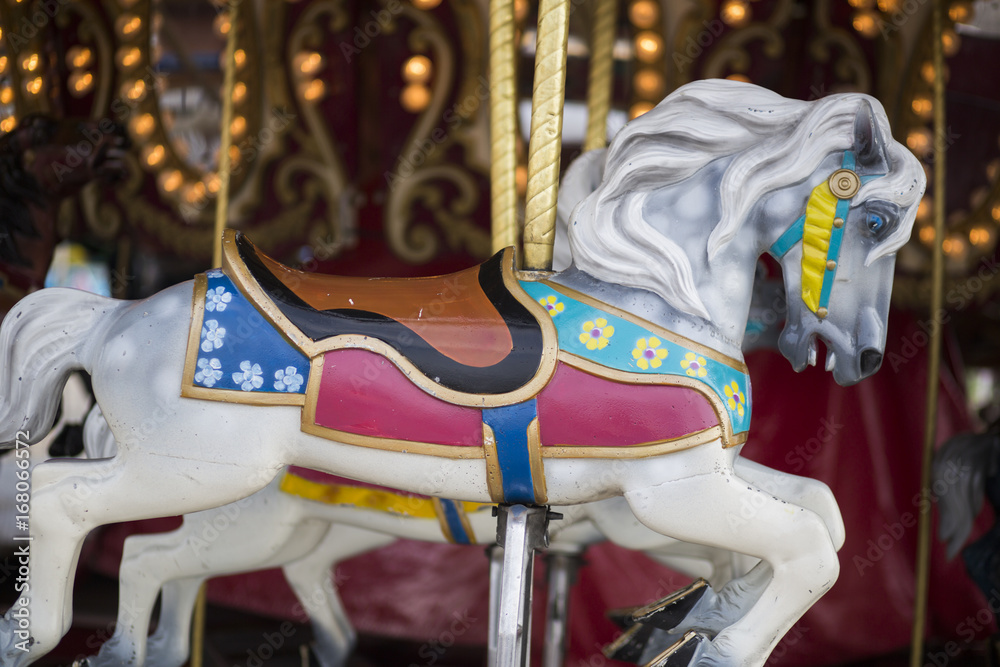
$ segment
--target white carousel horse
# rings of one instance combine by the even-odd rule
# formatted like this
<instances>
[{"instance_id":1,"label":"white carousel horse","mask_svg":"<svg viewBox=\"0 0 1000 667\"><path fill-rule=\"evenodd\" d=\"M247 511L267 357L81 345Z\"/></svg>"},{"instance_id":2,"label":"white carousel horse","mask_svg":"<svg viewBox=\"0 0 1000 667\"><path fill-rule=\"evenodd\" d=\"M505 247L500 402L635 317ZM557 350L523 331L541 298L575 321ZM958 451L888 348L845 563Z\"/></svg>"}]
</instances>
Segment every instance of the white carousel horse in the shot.
<instances>
[{"instance_id":1,"label":"white carousel horse","mask_svg":"<svg viewBox=\"0 0 1000 667\"><path fill-rule=\"evenodd\" d=\"M87 664L92 667L128 664L129 656L144 655L146 667L180 667L187 661L193 604L201 583L210 577L281 566L313 627L315 655L323 667L342 667L353 646L356 637L330 578L331 568L343 560L387 544L400 537L425 541L491 544L495 540L496 524L488 505L460 504L451 507L465 519L452 525L437 503L387 490L353 487L348 479L337 485L318 483L293 472L279 477L261 491L233 504L185 516L182 526L169 533L132 536L126 540L120 574L119 610L114 635ZM591 544L610 538L624 547L641 550L656 560L688 576L706 578L716 590L750 568L738 555L718 549L678 542L654 532L637 522L621 497L558 510L564 517L550 526L550 552L579 555ZM838 548L844 541L844 529L825 483L797 476L775 476L765 467L743 458L734 463L741 476L781 498L792 499L823 517ZM86 422L86 443L91 459L114 452L114 441L97 407ZM740 600L721 592L680 623L676 634L692 627L708 628L722 607ZM158 628L145 647L146 632L156 596L163 590Z\"/></svg>"},{"instance_id":2,"label":"white carousel horse","mask_svg":"<svg viewBox=\"0 0 1000 667\"><path fill-rule=\"evenodd\" d=\"M622 131L608 149L604 181L575 211L570 231L575 268L554 276L515 273L509 251L474 270L439 279L373 282L318 278L289 271L260 254L243 238L227 236L225 273L215 271L139 302L120 302L67 290L41 290L20 302L0 328L0 442L11 443L26 431L34 439L51 425L53 398L69 370L86 369L120 450L111 460L44 462L33 473L31 587L5 616L0 632L0 657L14 667L28 664L52 649L70 624L72 575L83 537L98 524L201 511L236 501L265 487L288 464L418 493L467 501L577 505L622 495L637 520L664 536L748 554L764 561L742 579L750 603L711 638L690 634L691 664L762 665L783 634L836 581L839 565L830 532L820 515L762 491L733 470L749 424L749 387L740 351L756 258L767 249L781 259L790 310L779 346L797 369L815 360L815 339L824 339L834 380L847 385L876 372L881 360L895 252L908 239L925 179L918 162L891 137L878 101L859 95L838 95L808 103L789 100L745 83L710 81L686 85ZM251 300L282 333L265 327L228 337L215 316L227 293L235 309ZM619 419L605 423L609 401ZM419 307L416 313L400 312L401 302Z\"/></svg>"},{"instance_id":3,"label":"white carousel horse","mask_svg":"<svg viewBox=\"0 0 1000 667\"><path fill-rule=\"evenodd\" d=\"M467 525L457 527L458 535L448 527L440 505L387 490L360 490L345 479L341 484L316 483L293 474L281 475L261 491L236 503L186 516L181 528L165 534L134 536L126 540L120 577L119 610L114 635L88 663L92 667L127 664L129 656L145 655L147 667L181 667L188 659L191 621L196 593L206 578L280 566L312 623L316 657L323 667L341 667L352 649L356 637L329 576L335 564L401 537L422 540L485 544L494 542L495 520L485 504L466 514ZM645 551L650 557L688 576L708 580L707 598L668 634L673 637L692 627L710 633L714 620L734 615L722 608L743 601L723 586L757 562L729 551L679 542L650 530L635 520L623 499L618 498L557 510L565 517L551 526L550 552L578 556L590 545L611 536L618 545ZM825 520L837 550L844 542L844 529L824 483L795 476L767 476L768 469L742 458L733 462L738 474L774 495L817 512ZM571 263L567 230L572 208L601 185L604 149L581 156L569 167L560 189L554 269L566 269ZM116 450L112 435L97 406L88 421L87 447L90 458L111 457ZM155 598L162 591L160 622L146 647L146 631ZM546 650L546 665L564 663L559 651ZM547 636L546 647L558 641ZM756 284L753 302L759 301Z\"/></svg>"}]
</instances>

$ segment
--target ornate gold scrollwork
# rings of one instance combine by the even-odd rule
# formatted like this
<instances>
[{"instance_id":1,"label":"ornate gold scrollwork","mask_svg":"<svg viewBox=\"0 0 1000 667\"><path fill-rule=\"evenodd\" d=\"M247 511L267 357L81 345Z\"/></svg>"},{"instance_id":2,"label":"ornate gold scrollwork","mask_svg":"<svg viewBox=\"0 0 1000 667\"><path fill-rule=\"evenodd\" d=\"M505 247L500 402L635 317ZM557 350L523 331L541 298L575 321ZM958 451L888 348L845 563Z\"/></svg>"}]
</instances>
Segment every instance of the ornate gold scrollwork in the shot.
<instances>
[{"instance_id":1,"label":"ornate gold scrollwork","mask_svg":"<svg viewBox=\"0 0 1000 667\"><path fill-rule=\"evenodd\" d=\"M834 64L834 72L844 85L857 92L871 92L872 82L870 65L860 47L855 35L844 29L832 25L830 19L832 8L829 0L816 0L813 11L814 22L818 30L816 36L810 46L810 52L818 62L828 62L835 49L839 49L841 55Z\"/></svg>"},{"instance_id":2,"label":"ornate gold scrollwork","mask_svg":"<svg viewBox=\"0 0 1000 667\"><path fill-rule=\"evenodd\" d=\"M772 11L767 21L754 22L727 34L719 40L706 60L704 70L704 77L723 77L730 71L741 73L748 71L750 64L750 57L746 49L748 44L755 42L762 42L764 55L773 59L779 58L784 51L785 43L782 31L789 23L794 5L793 0L781 0Z\"/></svg>"},{"instance_id":3,"label":"ornate gold scrollwork","mask_svg":"<svg viewBox=\"0 0 1000 667\"><path fill-rule=\"evenodd\" d=\"M463 247L477 257L489 256L490 242L489 234L475 225L471 217L478 201L478 190L471 172L452 165L441 165L446 148L455 142L455 135L444 132L439 126L455 75L455 58L444 30L439 21L430 13L404 4L402 14L417 25L408 38L411 48L418 53L429 53L436 71L431 88L431 100L418 118L405 143L394 172L386 174L388 192L384 221L387 239L393 252L406 261L416 264L427 262L437 254L440 245L439 236L432 226L412 222L413 202L422 201L431 212L450 248ZM468 83L459 90L468 97L462 98L453 111L458 118L463 116L464 102L472 96L481 97ZM440 187L445 182L450 182L460 194L446 204L446 198ZM469 63L476 75L482 71L481 57ZM477 54L484 46L481 39L478 44L462 44ZM477 99L473 115L482 105L482 99ZM477 15L471 24L481 25L482 19ZM472 4L464 4L464 11L472 11Z\"/></svg>"},{"instance_id":4,"label":"ornate gold scrollwork","mask_svg":"<svg viewBox=\"0 0 1000 667\"><path fill-rule=\"evenodd\" d=\"M299 201L309 204L294 207L301 209L301 219L292 224L303 237L308 234L315 253L321 259L328 259L354 243L354 190L351 186L342 161L337 153L327 124L318 105L320 99L306 86L291 86L308 132L298 137L302 152L282 161L276 173L274 187L280 202L287 207ZM343 30L348 24L348 16L343 0L313 2L303 13L292 29L286 47L287 63L293 63L297 55L305 52L306 47L321 48L327 30L336 31ZM326 220L308 220L316 201L321 198L325 200ZM283 227L282 231L287 234L293 230Z\"/></svg>"}]
</instances>

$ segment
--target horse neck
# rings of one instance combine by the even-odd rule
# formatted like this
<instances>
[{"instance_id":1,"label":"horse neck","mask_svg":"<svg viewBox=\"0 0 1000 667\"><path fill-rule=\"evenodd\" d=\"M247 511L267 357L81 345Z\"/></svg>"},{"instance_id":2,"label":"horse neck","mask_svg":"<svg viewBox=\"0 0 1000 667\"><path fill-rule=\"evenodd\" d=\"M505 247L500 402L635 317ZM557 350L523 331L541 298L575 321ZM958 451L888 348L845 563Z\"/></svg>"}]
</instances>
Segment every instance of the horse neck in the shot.
<instances>
[{"instance_id":1,"label":"horse neck","mask_svg":"<svg viewBox=\"0 0 1000 667\"><path fill-rule=\"evenodd\" d=\"M744 305L735 307L737 311L743 313L741 322L735 322L740 318L706 320L683 311L667 302L663 297L649 290L623 286L599 279L572 266L565 271L553 277L553 281L590 296L599 301L616 307L735 359L743 360L741 348L749 306L749 294ZM706 295L699 292L706 304L712 302ZM752 286L752 273L749 281Z\"/></svg>"}]
</instances>

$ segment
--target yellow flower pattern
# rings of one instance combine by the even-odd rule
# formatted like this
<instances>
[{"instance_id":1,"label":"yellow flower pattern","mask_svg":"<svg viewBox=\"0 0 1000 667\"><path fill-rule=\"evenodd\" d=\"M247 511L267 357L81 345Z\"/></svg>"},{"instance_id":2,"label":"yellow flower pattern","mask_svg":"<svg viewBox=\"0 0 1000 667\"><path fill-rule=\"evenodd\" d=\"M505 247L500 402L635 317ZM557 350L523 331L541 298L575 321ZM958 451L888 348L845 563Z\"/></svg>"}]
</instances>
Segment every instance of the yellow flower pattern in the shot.
<instances>
[{"instance_id":1,"label":"yellow flower pattern","mask_svg":"<svg viewBox=\"0 0 1000 667\"><path fill-rule=\"evenodd\" d=\"M745 397L742 391L740 391L739 386L735 380L724 387L724 391L727 397L727 403L730 410L735 412L741 417L745 414Z\"/></svg>"},{"instance_id":2,"label":"yellow flower pattern","mask_svg":"<svg viewBox=\"0 0 1000 667\"><path fill-rule=\"evenodd\" d=\"M680 363L682 368L684 368L687 375L691 377L705 377L708 371L706 367L707 363L703 356L699 356L692 352L688 352Z\"/></svg>"},{"instance_id":3,"label":"yellow flower pattern","mask_svg":"<svg viewBox=\"0 0 1000 667\"><path fill-rule=\"evenodd\" d=\"M547 295L549 296L538 299L538 302L544 307L545 307L551 317L553 317L563 312L565 307L563 303L559 301L557 297L553 295Z\"/></svg>"},{"instance_id":4,"label":"yellow flower pattern","mask_svg":"<svg viewBox=\"0 0 1000 667\"><path fill-rule=\"evenodd\" d=\"M579 337L580 342L585 345L588 350L603 350L609 344L609 340L614 334L614 327L608 324L606 318L597 318L594 320L588 320L582 326L583 332Z\"/></svg>"},{"instance_id":5,"label":"yellow flower pattern","mask_svg":"<svg viewBox=\"0 0 1000 667\"><path fill-rule=\"evenodd\" d=\"M668 351L661 347L661 342L655 335L648 338L641 338L637 341L636 346L632 351L632 356L636 361L636 365L643 370L654 369L659 368L662 364L662 360L668 356Z\"/></svg>"}]
</instances>

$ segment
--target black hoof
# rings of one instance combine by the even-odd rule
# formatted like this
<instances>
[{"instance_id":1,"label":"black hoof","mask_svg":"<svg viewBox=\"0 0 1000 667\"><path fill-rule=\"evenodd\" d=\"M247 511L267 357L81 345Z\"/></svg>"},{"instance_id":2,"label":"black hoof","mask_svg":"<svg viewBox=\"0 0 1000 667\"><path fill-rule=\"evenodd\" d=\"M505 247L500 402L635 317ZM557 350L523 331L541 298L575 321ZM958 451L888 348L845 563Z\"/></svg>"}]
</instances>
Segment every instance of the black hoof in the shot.
<instances>
[{"instance_id":1,"label":"black hoof","mask_svg":"<svg viewBox=\"0 0 1000 667\"><path fill-rule=\"evenodd\" d=\"M706 637L690 630L680 639L645 665L645 667L686 667L691 663L702 644L707 641Z\"/></svg>"},{"instance_id":2,"label":"black hoof","mask_svg":"<svg viewBox=\"0 0 1000 667\"><path fill-rule=\"evenodd\" d=\"M682 622L710 587L705 579L700 578L688 586L675 592L666 598L636 610L632 614L633 622L648 624L663 630L671 630Z\"/></svg>"},{"instance_id":3,"label":"black hoof","mask_svg":"<svg viewBox=\"0 0 1000 667\"><path fill-rule=\"evenodd\" d=\"M651 636L655 629L651 626L639 624L633 624L614 641L603 649L603 653L607 658L624 662L639 663Z\"/></svg>"}]
</instances>

